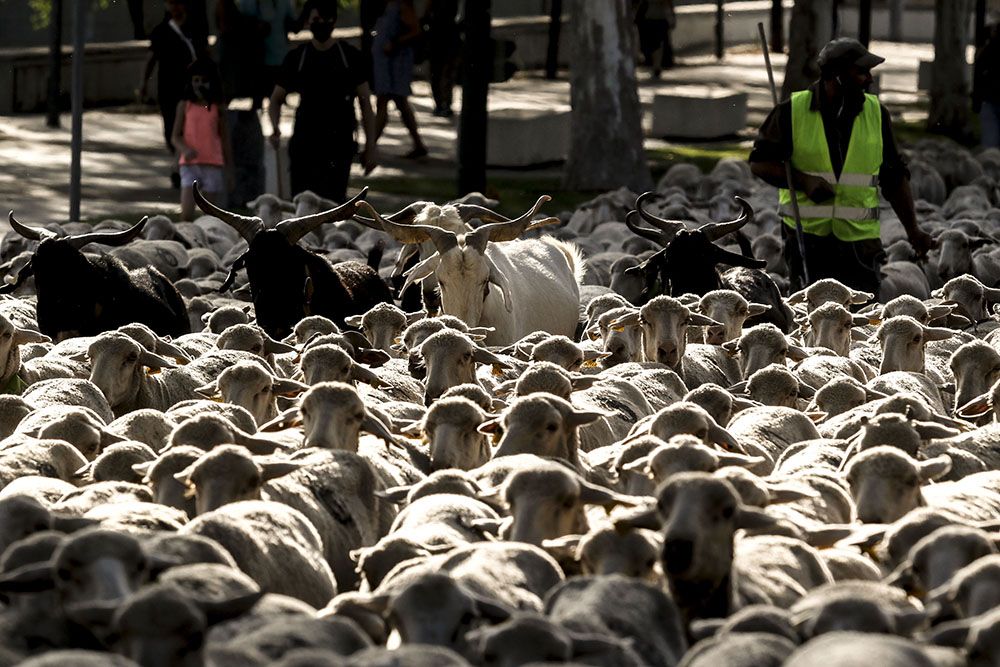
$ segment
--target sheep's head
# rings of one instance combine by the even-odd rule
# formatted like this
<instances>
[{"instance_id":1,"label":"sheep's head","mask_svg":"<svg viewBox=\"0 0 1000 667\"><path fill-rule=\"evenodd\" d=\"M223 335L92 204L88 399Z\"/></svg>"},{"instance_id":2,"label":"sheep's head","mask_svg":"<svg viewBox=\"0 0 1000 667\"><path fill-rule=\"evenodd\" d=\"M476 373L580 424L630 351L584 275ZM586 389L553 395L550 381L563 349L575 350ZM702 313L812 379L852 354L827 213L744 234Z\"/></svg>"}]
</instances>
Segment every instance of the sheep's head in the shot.
<instances>
[{"instance_id":1,"label":"sheep's head","mask_svg":"<svg viewBox=\"0 0 1000 667\"><path fill-rule=\"evenodd\" d=\"M956 381L955 408L963 406L977 397L988 392L991 387L1000 379L1000 354L990 345L982 341L977 340L964 344L953 353L950 360L950 366Z\"/></svg>"},{"instance_id":2,"label":"sheep's head","mask_svg":"<svg viewBox=\"0 0 1000 667\"><path fill-rule=\"evenodd\" d=\"M451 387L461 384L476 382L475 370L477 363L491 364L506 368L506 363L498 357L484 348L474 343L466 334L450 329L445 329L428 337L420 346L420 354L426 368L425 391L425 403L429 404Z\"/></svg>"},{"instance_id":3,"label":"sheep's head","mask_svg":"<svg viewBox=\"0 0 1000 667\"><path fill-rule=\"evenodd\" d=\"M722 324L722 326L707 326L705 340L706 344L720 345L738 337L745 321L750 317L762 314L771 308L763 304L750 303L740 294L732 290L715 290L703 295L699 303L699 309L702 314Z\"/></svg>"},{"instance_id":4,"label":"sheep's head","mask_svg":"<svg viewBox=\"0 0 1000 667\"><path fill-rule=\"evenodd\" d=\"M809 315L809 325L810 331L809 344L816 347L824 347L831 350L839 356L849 356L852 337L851 331L852 327L867 324L867 318L853 315L843 306L837 303L827 302L812 311Z\"/></svg>"},{"instance_id":5,"label":"sheep's head","mask_svg":"<svg viewBox=\"0 0 1000 667\"><path fill-rule=\"evenodd\" d=\"M691 402L683 401L673 404L659 411L651 422L649 433L667 442L675 435L688 434L692 435L705 444L715 443L730 451L741 451L741 447L734 437L723 429L701 406Z\"/></svg>"},{"instance_id":6,"label":"sheep's head","mask_svg":"<svg viewBox=\"0 0 1000 667\"><path fill-rule=\"evenodd\" d=\"M847 308L853 305L859 305L869 302L874 296L870 293L853 290L835 279L822 279L815 282L808 287L788 297L788 304L806 303L807 313L828 302L839 304Z\"/></svg>"},{"instance_id":7,"label":"sheep's head","mask_svg":"<svg viewBox=\"0 0 1000 667\"><path fill-rule=\"evenodd\" d=\"M597 331L590 331L591 338L599 332L603 342L603 351L609 355L603 359L603 366L608 367L623 363L643 360L642 329L637 320L634 322L626 317L636 312L631 306L620 306L608 310L597 317Z\"/></svg>"},{"instance_id":8,"label":"sheep's head","mask_svg":"<svg viewBox=\"0 0 1000 667\"><path fill-rule=\"evenodd\" d=\"M636 319L642 328L642 337L645 356L648 361L656 361L674 369L678 368L686 350L687 326L720 326L716 321L697 313L692 313L683 303L671 297L659 296L645 304L638 314L627 316L617 321L618 326L632 324ZM613 321L612 328L617 325Z\"/></svg>"},{"instance_id":9,"label":"sheep's head","mask_svg":"<svg viewBox=\"0 0 1000 667\"><path fill-rule=\"evenodd\" d=\"M140 390L147 367L151 372L175 366L172 362L147 350L127 335L115 332L106 332L95 338L89 347L87 352L92 364L90 379L104 394L112 408L125 404L134 400Z\"/></svg>"},{"instance_id":10,"label":"sheep's head","mask_svg":"<svg viewBox=\"0 0 1000 667\"><path fill-rule=\"evenodd\" d=\"M197 514L204 514L230 503L245 500L260 500L262 485L268 480L288 474L300 468L303 464L293 461L278 461L257 459L245 448L235 445L222 445L204 454L182 471L174 474L175 479L187 487L187 494L195 497Z\"/></svg>"},{"instance_id":11,"label":"sheep's head","mask_svg":"<svg viewBox=\"0 0 1000 667\"><path fill-rule=\"evenodd\" d=\"M799 361L807 356L804 350L790 342L776 325L767 323L754 326L742 332L738 339L724 344L723 348L732 355L739 355L739 361L743 377L748 378L757 371L771 364L785 365L787 359Z\"/></svg>"},{"instance_id":12,"label":"sheep's head","mask_svg":"<svg viewBox=\"0 0 1000 667\"><path fill-rule=\"evenodd\" d=\"M306 390L306 386L294 380L274 377L263 364L252 361L241 361L224 369L215 381L196 390L200 394L210 397L220 393L225 402L242 407L252 414L258 426L275 417L277 413L275 401L278 396L293 397Z\"/></svg>"},{"instance_id":13,"label":"sheep's head","mask_svg":"<svg viewBox=\"0 0 1000 667\"><path fill-rule=\"evenodd\" d=\"M435 470L454 468L469 470L486 463L490 457L490 447L487 438L477 430L488 418L487 414L477 405L468 399L459 397L437 399L430 407L424 417L421 430L430 442L431 467Z\"/></svg>"},{"instance_id":14,"label":"sheep's head","mask_svg":"<svg viewBox=\"0 0 1000 667\"><path fill-rule=\"evenodd\" d=\"M361 329L374 348L379 349L391 354L395 354L393 347L411 318L405 313L394 305L386 303L379 303L361 316L354 316L346 318L346 323Z\"/></svg>"},{"instance_id":15,"label":"sheep's head","mask_svg":"<svg viewBox=\"0 0 1000 667\"><path fill-rule=\"evenodd\" d=\"M846 469L846 476L857 510L858 520L865 523L892 523L913 509L926 505L920 490L923 483L944 475L951 469L951 459L946 455L918 462L897 448L888 446L878 446L862 452L850 461Z\"/></svg>"},{"instance_id":16,"label":"sheep's head","mask_svg":"<svg viewBox=\"0 0 1000 667\"><path fill-rule=\"evenodd\" d=\"M877 332L877 337L882 347L882 359L880 367L880 374L896 371L925 372L925 347L928 342L950 338L955 332L950 329L924 326L914 319L906 316L897 316L882 323Z\"/></svg>"},{"instance_id":17,"label":"sheep's head","mask_svg":"<svg viewBox=\"0 0 1000 667\"><path fill-rule=\"evenodd\" d=\"M521 454L534 454L540 456L559 457L575 465L578 461L578 428L604 416L600 412L578 410L566 401L555 396L546 394L533 394L514 400L500 418L487 423L480 427L483 431L503 430L494 457Z\"/></svg>"},{"instance_id":18,"label":"sheep's head","mask_svg":"<svg viewBox=\"0 0 1000 667\"><path fill-rule=\"evenodd\" d=\"M387 427L368 410L352 386L341 383L330 382L314 385L303 396L298 410L303 426L306 446L353 451L357 452L359 435L362 430L371 433L388 442L395 441Z\"/></svg>"}]
</instances>

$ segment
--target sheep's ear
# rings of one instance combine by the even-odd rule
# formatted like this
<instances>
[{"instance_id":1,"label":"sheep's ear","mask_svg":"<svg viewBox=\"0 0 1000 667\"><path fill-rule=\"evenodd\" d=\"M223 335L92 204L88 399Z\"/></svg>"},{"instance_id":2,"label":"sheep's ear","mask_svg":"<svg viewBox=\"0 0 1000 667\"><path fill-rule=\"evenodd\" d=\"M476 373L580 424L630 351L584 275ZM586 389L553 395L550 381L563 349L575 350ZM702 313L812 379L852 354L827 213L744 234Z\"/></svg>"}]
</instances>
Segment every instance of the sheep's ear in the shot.
<instances>
[{"instance_id":1,"label":"sheep's ear","mask_svg":"<svg viewBox=\"0 0 1000 667\"><path fill-rule=\"evenodd\" d=\"M690 326L722 326L722 323L718 322L715 320L699 313L690 313L686 323Z\"/></svg>"},{"instance_id":2,"label":"sheep's ear","mask_svg":"<svg viewBox=\"0 0 1000 667\"><path fill-rule=\"evenodd\" d=\"M500 418L496 418L485 421L478 426L477 431L484 434L493 434L497 433L500 426Z\"/></svg>"},{"instance_id":3,"label":"sheep's ear","mask_svg":"<svg viewBox=\"0 0 1000 667\"><path fill-rule=\"evenodd\" d=\"M473 598L475 611L477 615L494 623L499 623L511 618L512 611L500 602L494 601L470 592L471 597Z\"/></svg>"},{"instance_id":4,"label":"sheep's ear","mask_svg":"<svg viewBox=\"0 0 1000 667\"><path fill-rule=\"evenodd\" d=\"M714 636L719 629L725 624L726 619L722 618L714 618L712 619L695 619L690 622L689 631L692 637L694 643Z\"/></svg>"},{"instance_id":5,"label":"sheep's ear","mask_svg":"<svg viewBox=\"0 0 1000 667\"><path fill-rule=\"evenodd\" d=\"M640 509L619 517L614 520L614 527L617 532L625 532L632 529L643 528L651 530L658 530L661 526L661 521L658 513L655 507L645 509Z\"/></svg>"},{"instance_id":6,"label":"sheep's ear","mask_svg":"<svg viewBox=\"0 0 1000 667\"><path fill-rule=\"evenodd\" d=\"M360 595L352 601L360 607L366 610L384 617L387 613L392 599L391 593L379 593L368 595Z\"/></svg>"},{"instance_id":7,"label":"sheep's ear","mask_svg":"<svg viewBox=\"0 0 1000 667\"><path fill-rule=\"evenodd\" d=\"M748 467L763 463L766 461L765 457L718 451L715 453L720 467L733 466Z\"/></svg>"},{"instance_id":8,"label":"sheep's ear","mask_svg":"<svg viewBox=\"0 0 1000 667\"><path fill-rule=\"evenodd\" d=\"M0 593L23 593L40 592L54 588L55 582L53 575L56 563L49 561L40 563L32 563L2 574L0 574Z\"/></svg>"},{"instance_id":9,"label":"sheep's ear","mask_svg":"<svg viewBox=\"0 0 1000 667\"><path fill-rule=\"evenodd\" d=\"M291 379L282 378L276 379L272 382L272 391L275 395L287 397L294 397L306 391L310 388L304 384Z\"/></svg>"},{"instance_id":10,"label":"sheep's ear","mask_svg":"<svg viewBox=\"0 0 1000 667\"><path fill-rule=\"evenodd\" d=\"M776 528L779 524L779 519L775 518L760 510L744 506L738 509L734 518L734 523L737 528L754 531L764 531Z\"/></svg>"},{"instance_id":11,"label":"sheep's ear","mask_svg":"<svg viewBox=\"0 0 1000 667\"><path fill-rule=\"evenodd\" d=\"M597 375L586 375L575 373L571 375L571 385L573 391L577 391L587 389L593 386L602 379Z\"/></svg>"},{"instance_id":12,"label":"sheep's ear","mask_svg":"<svg viewBox=\"0 0 1000 667\"><path fill-rule=\"evenodd\" d=\"M756 316L761 315L767 312L771 309L771 304L750 303L748 307L748 317L752 317Z\"/></svg>"},{"instance_id":13,"label":"sheep's ear","mask_svg":"<svg viewBox=\"0 0 1000 667\"><path fill-rule=\"evenodd\" d=\"M584 360L588 362L592 362L602 360L612 355L611 353L605 352L600 350L590 349L584 349Z\"/></svg>"},{"instance_id":14,"label":"sheep's ear","mask_svg":"<svg viewBox=\"0 0 1000 667\"><path fill-rule=\"evenodd\" d=\"M632 499L581 480L579 482L581 489L580 499L583 504L592 505L598 505L608 509L618 505L633 506L636 504Z\"/></svg>"},{"instance_id":15,"label":"sheep's ear","mask_svg":"<svg viewBox=\"0 0 1000 667\"><path fill-rule=\"evenodd\" d=\"M155 461L148 461L135 464L131 466L133 472L141 477L145 478L154 465Z\"/></svg>"},{"instance_id":16,"label":"sheep's ear","mask_svg":"<svg viewBox=\"0 0 1000 667\"><path fill-rule=\"evenodd\" d=\"M946 474L951 470L952 464L951 458L945 454L923 461L917 463L921 480L924 482L940 478Z\"/></svg>"},{"instance_id":17,"label":"sheep's ear","mask_svg":"<svg viewBox=\"0 0 1000 667\"><path fill-rule=\"evenodd\" d=\"M474 346L473 357L476 362L482 364L488 364L505 369L510 369L511 365L485 348L477 345L478 346Z\"/></svg>"},{"instance_id":18,"label":"sheep's ear","mask_svg":"<svg viewBox=\"0 0 1000 667\"><path fill-rule=\"evenodd\" d=\"M480 518L463 520L462 523L466 528L490 535L495 537L499 535L505 519L486 517Z\"/></svg>"},{"instance_id":19,"label":"sheep's ear","mask_svg":"<svg viewBox=\"0 0 1000 667\"><path fill-rule=\"evenodd\" d=\"M383 387L386 383L382 380L372 371L357 364L353 364L350 373L350 378L355 381L364 383L376 388Z\"/></svg>"},{"instance_id":20,"label":"sheep's ear","mask_svg":"<svg viewBox=\"0 0 1000 667\"><path fill-rule=\"evenodd\" d=\"M599 327L595 325L590 328L586 331L586 337L590 340L600 340L602 337Z\"/></svg>"},{"instance_id":21,"label":"sheep's ear","mask_svg":"<svg viewBox=\"0 0 1000 667\"><path fill-rule=\"evenodd\" d=\"M37 331L19 328L15 328L13 339L15 344L18 345L34 343L46 343L51 342L51 338Z\"/></svg>"},{"instance_id":22,"label":"sheep's ear","mask_svg":"<svg viewBox=\"0 0 1000 667\"><path fill-rule=\"evenodd\" d=\"M739 354L738 340L734 340L723 343L721 347L729 356L734 357Z\"/></svg>"},{"instance_id":23,"label":"sheep's ear","mask_svg":"<svg viewBox=\"0 0 1000 667\"><path fill-rule=\"evenodd\" d=\"M73 516L56 513L52 513L50 518L52 530L63 533L73 533L88 528L98 526L100 521L95 519Z\"/></svg>"},{"instance_id":24,"label":"sheep's ear","mask_svg":"<svg viewBox=\"0 0 1000 667\"><path fill-rule=\"evenodd\" d=\"M345 318L344 320L347 325L360 329L362 326L363 315L353 315Z\"/></svg>"},{"instance_id":25,"label":"sheep's ear","mask_svg":"<svg viewBox=\"0 0 1000 667\"><path fill-rule=\"evenodd\" d=\"M850 332L850 336L852 341L859 342L863 342L871 340L872 338L868 336L865 332L861 330L856 328L852 328Z\"/></svg>"},{"instance_id":26,"label":"sheep's ear","mask_svg":"<svg viewBox=\"0 0 1000 667\"><path fill-rule=\"evenodd\" d=\"M363 363L373 368L381 367L392 358L382 350L368 347L360 348L356 348L356 352L354 356L354 360L359 363Z\"/></svg>"},{"instance_id":27,"label":"sheep's ear","mask_svg":"<svg viewBox=\"0 0 1000 667\"><path fill-rule=\"evenodd\" d=\"M263 481L271 480L295 472L304 466L303 462L285 461L267 461L259 464L261 469L261 477Z\"/></svg>"},{"instance_id":28,"label":"sheep's ear","mask_svg":"<svg viewBox=\"0 0 1000 667\"><path fill-rule=\"evenodd\" d=\"M190 478L194 471L195 465L196 464L192 464L183 470L174 474L173 476L175 480L183 484L187 484L190 482Z\"/></svg>"},{"instance_id":29,"label":"sheep's ear","mask_svg":"<svg viewBox=\"0 0 1000 667\"><path fill-rule=\"evenodd\" d=\"M210 383L197 388L193 391L197 394L209 399L213 399L217 397L219 392L217 382L214 381Z\"/></svg>"},{"instance_id":30,"label":"sheep's ear","mask_svg":"<svg viewBox=\"0 0 1000 667\"><path fill-rule=\"evenodd\" d=\"M960 431L934 422L915 421L911 424L923 440L938 438L946 438L955 436L960 434Z\"/></svg>"},{"instance_id":31,"label":"sheep's ear","mask_svg":"<svg viewBox=\"0 0 1000 667\"><path fill-rule=\"evenodd\" d=\"M922 326L925 341L936 341L945 340L952 337L955 331L948 328Z\"/></svg>"},{"instance_id":32,"label":"sheep's ear","mask_svg":"<svg viewBox=\"0 0 1000 667\"><path fill-rule=\"evenodd\" d=\"M991 409L989 394L982 394L960 407L955 412L956 416L967 419L973 419L988 413Z\"/></svg>"},{"instance_id":33,"label":"sheep's ear","mask_svg":"<svg viewBox=\"0 0 1000 667\"><path fill-rule=\"evenodd\" d=\"M383 490L376 490L375 495L394 504L400 504L406 501L406 499L411 489L411 486L399 486L397 487L393 487Z\"/></svg>"},{"instance_id":34,"label":"sheep's ear","mask_svg":"<svg viewBox=\"0 0 1000 667\"><path fill-rule=\"evenodd\" d=\"M804 289L796 292L787 297L786 302L792 305L804 302L806 295L806 290Z\"/></svg>"},{"instance_id":35,"label":"sheep's ear","mask_svg":"<svg viewBox=\"0 0 1000 667\"><path fill-rule=\"evenodd\" d=\"M937 646L950 647L961 649L965 647L967 643L969 634L971 630L970 619L960 619L960 620L939 624L930 629L924 636L931 643Z\"/></svg>"},{"instance_id":36,"label":"sheep's ear","mask_svg":"<svg viewBox=\"0 0 1000 667\"><path fill-rule=\"evenodd\" d=\"M805 399L811 399L815 397L816 389L808 385L803 382L799 381L798 384L798 397Z\"/></svg>"},{"instance_id":37,"label":"sheep's ear","mask_svg":"<svg viewBox=\"0 0 1000 667\"><path fill-rule=\"evenodd\" d=\"M292 345L283 342L277 341L269 337L265 337L263 349L266 354L276 354L276 355L297 353L300 351Z\"/></svg>"},{"instance_id":38,"label":"sheep's ear","mask_svg":"<svg viewBox=\"0 0 1000 667\"><path fill-rule=\"evenodd\" d=\"M851 304L855 305L859 305L867 303L873 299L874 295L871 293L860 291L854 291L852 290L850 298Z\"/></svg>"},{"instance_id":39,"label":"sheep's ear","mask_svg":"<svg viewBox=\"0 0 1000 667\"><path fill-rule=\"evenodd\" d=\"M793 502L806 499L815 498L819 496L817 492L806 486L793 484L767 484L769 504L779 504Z\"/></svg>"},{"instance_id":40,"label":"sheep's ear","mask_svg":"<svg viewBox=\"0 0 1000 667\"><path fill-rule=\"evenodd\" d=\"M948 304L936 304L927 307L927 318L928 322L945 317L953 313L954 305Z\"/></svg>"},{"instance_id":41,"label":"sheep's ear","mask_svg":"<svg viewBox=\"0 0 1000 667\"><path fill-rule=\"evenodd\" d=\"M733 385L728 389L729 393L734 394L745 394L747 390L748 384L748 380L744 380Z\"/></svg>"},{"instance_id":42,"label":"sheep's ear","mask_svg":"<svg viewBox=\"0 0 1000 667\"><path fill-rule=\"evenodd\" d=\"M713 422L709 425L708 437L709 441L719 445L729 452L745 453L745 451L736 438L725 429Z\"/></svg>"},{"instance_id":43,"label":"sheep's ear","mask_svg":"<svg viewBox=\"0 0 1000 667\"><path fill-rule=\"evenodd\" d=\"M609 417L614 416L609 413L598 411L591 411L575 410L566 415L565 419L569 426L574 427L578 427L595 421L603 417Z\"/></svg>"},{"instance_id":44,"label":"sheep's ear","mask_svg":"<svg viewBox=\"0 0 1000 667\"><path fill-rule=\"evenodd\" d=\"M794 344L789 344L787 349L786 356L796 362L804 361L809 355L804 349Z\"/></svg>"},{"instance_id":45,"label":"sheep's ear","mask_svg":"<svg viewBox=\"0 0 1000 667\"><path fill-rule=\"evenodd\" d=\"M361 430L371 434L381 439L389 444L399 445L396 439L386 426L369 411L365 408L365 416L361 425Z\"/></svg>"},{"instance_id":46,"label":"sheep's ear","mask_svg":"<svg viewBox=\"0 0 1000 667\"><path fill-rule=\"evenodd\" d=\"M149 350L143 350L139 357L139 363L147 368L157 370L165 368L175 368L176 366L173 362L163 357L148 351Z\"/></svg>"},{"instance_id":47,"label":"sheep's ear","mask_svg":"<svg viewBox=\"0 0 1000 667\"><path fill-rule=\"evenodd\" d=\"M298 408L291 408L277 417L262 425L258 428L258 432L278 431L303 424L301 418Z\"/></svg>"},{"instance_id":48,"label":"sheep's ear","mask_svg":"<svg viewBox=\"0 0 1000 667\"><path fill-rule=\"evenodd\" d=\"M849 525L829 525L803 531L803 537L808 545L818 548L828 548L833 546L837 543L853 534L853 527Z\"/></svg>"},{"instance_id":49,"label":"sheep's ear","mask_svg":"<svg viewBox=\"0 0 1000 667\"><path fill-rule=\"evenodd\" d=\"M265 595L265 591L256 591L219 600L200 599L196 605L205 613L207 624L214 625L241 616L252 608Z\"/></svg>"}]
</instances>

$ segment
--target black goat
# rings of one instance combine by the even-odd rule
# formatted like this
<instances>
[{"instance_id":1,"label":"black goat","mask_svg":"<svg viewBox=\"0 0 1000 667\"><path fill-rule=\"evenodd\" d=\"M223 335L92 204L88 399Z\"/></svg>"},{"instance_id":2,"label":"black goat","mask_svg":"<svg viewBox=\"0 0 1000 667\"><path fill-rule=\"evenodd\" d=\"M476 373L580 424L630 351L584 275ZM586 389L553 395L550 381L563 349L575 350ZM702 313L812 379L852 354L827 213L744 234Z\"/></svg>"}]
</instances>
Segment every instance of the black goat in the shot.
<instances>
[{"instance_id":1,"label":"black goat","mask_svg":"<svg viewBox=\"0 0 1000 667\"><path fill-rule=\"evenodd\" d=\"M189 318L183 299L168 279L155 268L147 267L129 270L120 260L109 255L95 257L82 254L81 249L91 242L118 247L137 237L146 223L147 217L123 232L95 232L59 238L52 231L29 227L19 223L11 211L9 219L12 229L26 239L39 242L30 260L19 272L15 282L0 288L1 293L13 292L28 276L34 275L37 295L36 317L40 331L57 341L71 336L94 335L134 322L145 324L159 335L177 336L190 332Z\"/></svg>"},{"instance_id":2,"label":"black goat","mask_svg":"<svg viewBox=\"0 0 1000 667\"><path fill-rule=\"evenodd\" d=\"M239 269L246 268L258 324L273 338L284 338L303 317L321 314L343 327L347 316L365 313L376 304L393 300L388 287L374 267L355 261L348 261L333 265L324 257L298 245L298 241L324 223L347 219L353 215L356 205L366 194L367 188L340 207L312 215L282 221L272 229L265 229L261 218L242 216L222 209L204 199L196 182L194 188L195 201L204 212L217 217L236 229L248 243L248 248L233 264L226 282L220 290L228 289ZM370 256L370 261L378 260L381 252Z\"/></svg>"},{"instance_id":3,"label":"black goat","mask_svg":"<svg viewBox=\"0 0 1000 667\"><path fill-rule=\"evenodd\" d=\"M626 270L627 274L636 272L644 274L646 285L643 295L648 299L662 293L675 297L690 293L700 296L717 289L733 289L752 302L771 304L772 308L759 317L760 321L772 322L787 333L790 329L787 306L783 304L778 288L768 274L761 270L767 266L765 261L755 259L750 251L748 240L742 237L740 229L753 219L753 209L744 199L735 197L741 208L741 215L735 220L718 223L707 223L695 230L687 229L683 222L662 219L647 211L642 205L649 199L657 195L648 191L637 198L634 210L629 212L625 221L628 228L638 235L665 246L638 266ZM716 246L713 242L735 232L743 254L733 253ZM641 226L635 221L638 216L657 229ZM718 264L734 267L720 274Z\"/></svg>"}]
</instances>

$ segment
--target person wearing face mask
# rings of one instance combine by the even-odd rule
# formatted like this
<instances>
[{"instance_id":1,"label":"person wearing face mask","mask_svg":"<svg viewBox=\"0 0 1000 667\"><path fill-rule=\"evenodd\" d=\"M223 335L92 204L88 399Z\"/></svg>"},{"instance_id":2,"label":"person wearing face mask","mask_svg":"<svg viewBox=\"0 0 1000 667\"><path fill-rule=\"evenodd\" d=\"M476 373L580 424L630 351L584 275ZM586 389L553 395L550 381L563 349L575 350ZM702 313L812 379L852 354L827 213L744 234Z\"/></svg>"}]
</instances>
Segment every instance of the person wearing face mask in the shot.
<instances>
[{"instance_id":1,"label":"person wearing face mask","mask_svg":"<svg viewBox=\"0 0 1000 667\"><path fill-rule=\"evenodd\" d=\"M787 188L785 162L791 160L793 184L798 201L810 281L833 277L852 288L878 294L881 263L884 257L880 236L879 190L893 208L918 256L922 256L935 245L933 239L917 225L908 171L894 141L890 115L875 96L867 92L872 82L871 69L885 61L852 38L838 38L825 45L817 58L821 78L805 90L796 92L772 110L760 128L749 159L753 174L779 189L779 213L783 222L784 254L793 291L805 286L790 192Z\"/></svg>"},{"instance_id":2,"label":"person wearing face mask","mask_svg":"<svg viewBox=\"0 0 1000 667\"><path fill-rule=\"evenodd\" d=\"M364 61L358 49L333 37L338 11L337 0L309 0L303 11L306 23L312 34L312 40L288 52L278 73L268 112L272 127L271 142L277 151L281 143L280 114L288 93L295 92L301 97L295 116L294 131L288 146L292 195L308 190L338 202L345 202L351 164L357 151L356 135L358 123L355 113L355 99L359 102L365 138L361 161L366 174L375 168L377 161L374 120Z\"/></svg>"}]
</instances>

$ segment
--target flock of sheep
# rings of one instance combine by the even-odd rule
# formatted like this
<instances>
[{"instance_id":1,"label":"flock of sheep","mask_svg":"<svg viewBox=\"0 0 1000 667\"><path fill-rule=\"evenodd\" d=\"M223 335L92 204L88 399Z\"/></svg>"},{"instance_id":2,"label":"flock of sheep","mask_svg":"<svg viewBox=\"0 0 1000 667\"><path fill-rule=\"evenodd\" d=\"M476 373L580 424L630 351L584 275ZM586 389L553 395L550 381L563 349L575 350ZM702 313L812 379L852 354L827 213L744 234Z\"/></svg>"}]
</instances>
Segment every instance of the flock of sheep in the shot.
<instances>
[{"instance_id":1,"label":"flock of sheep","mask_svg":"<svg viewBox=\"0 0 1000 667\"><path fill-rule=\"evenodd\" d=\"M912 184L921 223L940 243L928 259L918 264L890 210L882 211L886 254L881 301L828 279L788 295L774 190L754 181L745 162L724 159L707 175L689 164L672 167L651 194L611 191L558 218L541 215L546 197L514 220L478 194L442 206L420 201L389 215L357 197L339 207L306 192L289 203L264 195L244 217L196 196L205 215L189 224L157 216L139 223L43 224L16 219L0 244L5 279L0 311L0 665L285 666L562 664L709 667L1000 666L1000 325L992 311L1000 296L1000 150L973 155L944 142L924 142L911 149Z\"/></svg>"}]
</instances>

